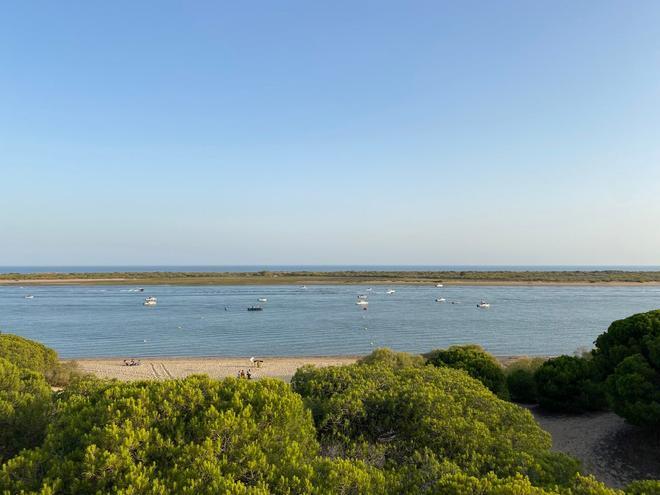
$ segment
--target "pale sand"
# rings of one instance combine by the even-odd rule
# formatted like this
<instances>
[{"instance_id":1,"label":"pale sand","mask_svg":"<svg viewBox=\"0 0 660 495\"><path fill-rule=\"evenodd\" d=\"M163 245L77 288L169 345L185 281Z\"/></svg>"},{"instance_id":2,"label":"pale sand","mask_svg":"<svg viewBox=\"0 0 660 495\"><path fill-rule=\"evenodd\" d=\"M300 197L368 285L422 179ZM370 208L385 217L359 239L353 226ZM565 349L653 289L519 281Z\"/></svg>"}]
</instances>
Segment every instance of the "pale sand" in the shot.
<instances>
[{"instance_id":1,"label":"pale sand","mask_svg":"<svg viewBox=\"0 0 660 495\"><path fill-rule=\"evenodd\" d=\"M334 366L354 363L359 358L355 356L344 356L332 357L257 357L264 360L259 369L255 364L251 363L249 357L237 358L224 357L212 358L148 358L140 359L142 365L136 366L125 366L121 358L95 359L80 359L76 361L83 372L90 373L102 378L114 378L127 381L134 380L182 378L194 374L205 374L213 378L235 377L241 371L250 369L254 378L271 377L289 381L298 368L307 364L312 364L320 367L325 366Z\"/></svg>"},{"instance_id":2,"label":"pale sand","mask_svg":"<svg viewBox=\"0 0 660 495\"><path fill-rule=\"evenodd\" d=\"M259 368L251 362L249 357L187 357L175 358L169 357L140 359L141 364L137 366L124 366L122 358L76 359L82 372L93 374L101 378L112 378L126 381L135 380L181 378L195 374L205 374L213 378L235 377L242 370L251 370L254 378L265 377L279 378L288 382L298 368L307 364L312 364L320 367L345 365L355 363L360 356L301 356L297 357L256 357L264 361ZM504 366L524 356L504 356L496 358Z\"/></svg>"},{"instance_id":3,"label":"pale sand","mask_svg":"<svg viewBox=\"0 0 660 495\"><path fill-rule=\"evenodd\" d=\"M551 414L542 412L536 407L530 407L531 411L542 428L551 434L554 450L574 456L582 462L581 471L586 474L593 474L596 478L610 486L620 488L637 479L660 479L660 435L653 435L627 423L622 418L611 412L603 412L578 415Z\"/></svg>"}]
</instances>

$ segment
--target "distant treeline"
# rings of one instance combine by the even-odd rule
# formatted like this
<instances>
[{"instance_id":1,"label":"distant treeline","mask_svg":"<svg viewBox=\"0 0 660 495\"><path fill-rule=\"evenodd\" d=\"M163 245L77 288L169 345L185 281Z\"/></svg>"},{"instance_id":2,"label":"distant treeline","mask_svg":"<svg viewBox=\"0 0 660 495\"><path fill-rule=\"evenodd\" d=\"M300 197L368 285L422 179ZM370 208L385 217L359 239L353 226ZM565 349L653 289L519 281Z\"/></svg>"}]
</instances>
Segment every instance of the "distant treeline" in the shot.
<instances>
[{"instance_id":1,"label":"distant treeline","mask_svg":"<svg viewBox=\"0 0 660 495\"><path fill-rule=\"evenodd\" d=\"M76 273L10 273L0 274L0 281L5 280L98 280L121 279L145 283L243 283L288 283L297 282L320 283L442 283L479 282L488 283L499 282L522 283L629 283L660 282L660 271L642 271L600 270L598 271L338 271L330 272L296 271L224 272L132 272Z\"/></svg>"}]
</instances>

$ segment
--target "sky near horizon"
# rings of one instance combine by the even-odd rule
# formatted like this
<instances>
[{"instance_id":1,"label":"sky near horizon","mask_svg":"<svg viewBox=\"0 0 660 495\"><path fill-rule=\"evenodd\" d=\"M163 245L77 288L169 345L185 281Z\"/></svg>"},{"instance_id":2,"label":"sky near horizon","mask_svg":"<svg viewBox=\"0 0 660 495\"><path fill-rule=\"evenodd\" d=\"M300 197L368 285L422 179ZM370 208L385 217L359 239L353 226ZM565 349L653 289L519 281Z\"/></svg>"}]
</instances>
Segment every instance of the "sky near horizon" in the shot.
<instances>
[{"instance_id":1,"label":"sky near horizon","mask_svg":"<svg viewBox=\"0 0 660 495\"><path fill-rule=\"evenodd\" d=\"M284 0L280 2L159 1L67 2L9 1L0 5L0 265L198 264L660 264L660 1L525 1L351 1L317 2Z\"/></svg>"}]
</instances>

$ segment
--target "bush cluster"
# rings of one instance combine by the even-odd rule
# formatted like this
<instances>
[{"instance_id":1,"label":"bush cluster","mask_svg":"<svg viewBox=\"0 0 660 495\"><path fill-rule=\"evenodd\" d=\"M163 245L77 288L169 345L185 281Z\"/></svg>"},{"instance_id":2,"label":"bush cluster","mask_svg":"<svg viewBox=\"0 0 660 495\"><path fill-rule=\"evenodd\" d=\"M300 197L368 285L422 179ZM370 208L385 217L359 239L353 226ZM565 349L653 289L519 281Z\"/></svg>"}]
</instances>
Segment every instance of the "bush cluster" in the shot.
<instances>
[{"instance_id":1,"label":"bush cluster","mask_svg":"<svg viewBox=\"0 0 660 495\"><path fill-rule=\"evenodd\" d=\"M452 346L447 349L440 349L434 350L424 355L428 363L439 367L446 366L466 371L471 377L475 378L485 385L491 391L501 398L507 398L508 394L504 372L501 366L493 356L486 352L479 345L466 345L462 346Z\"/></svg>"},{"instance_id":2,"label":"bush cluster","mask_svg":"<svg viewBox=\"0 0 660 495\"><path fill-rule=\"evenodd\" d=\"M501 399L502 383L520 383L511 396L521 397L532 391L527 380L516 382L513 375L539 376L539 398L552 397L562 405L566 394L579 398L585 387L572 386L601 372L600 356L588 361L560 358L541 364L539 359L516 362L498 379L493 358L474 345L430 353L431 363L422 357L380 349L351 366L298 369L290 385L274 379L251 381L234 379L213 380L203 375L164 381L119 382L79 376L54 396L43 374L53 368L49 351L9 338L4 347L18 350L13 363L0 357L0 494L58 495L100 493L165 495L170 494L197 494L264 495L268 494L551 495L623 495L590 477L581 477L576 459L550 450L550 436L537 425L528 410ZM658 493L659 481L641 481L631 484L624 493L635 495ZM624 356L615 371L635 358L634 354ZM551 388L556 382L568 384L562 392Z\"/></svg>"},{"instance_id":3,"label":"bush cluster","mask_svg":"<svg viewBox=\"0 0 660 495\"><path fill-rule=\"evenodd\" d=\"M40 343L16 335L8 334L0 334L0 358L6 359L20 368L34 371L42 374L50 385L55 386L65 386L74 377L79 375L75 361L71 362L61 363L56 352Z\"/></svg>"},{"instance_id":4,"label":"bush cluster","mask_svg":"<svg viewBox=\"0 0 660 495\"><path fill-rule=\"evenodd\" d=\"M507 381L512 398L524 402L536 394L539 404L547 409L572 413L605 409L609 406L615 412L633 424L652 429L660 429L660 309L635 315L613 322L606 331L596 339L594 350L580 357L562 356L544 362L534 373L534 391L528 373L510 372Z\"/></svg>"}]
</instances>

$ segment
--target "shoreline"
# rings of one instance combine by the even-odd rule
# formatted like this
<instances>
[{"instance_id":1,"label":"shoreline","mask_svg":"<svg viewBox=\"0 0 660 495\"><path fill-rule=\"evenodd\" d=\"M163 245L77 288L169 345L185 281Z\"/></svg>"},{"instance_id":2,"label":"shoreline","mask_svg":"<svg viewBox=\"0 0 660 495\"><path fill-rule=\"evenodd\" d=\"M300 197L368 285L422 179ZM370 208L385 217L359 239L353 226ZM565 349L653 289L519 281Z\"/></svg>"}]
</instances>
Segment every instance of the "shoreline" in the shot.
<instances>
[{"instance_id":1,"label":"shoreline","mask_svg":"<svg viewBox=\"0 0 660 495\"><path fill-rule=\"evenodd\" d=\"M310 364L320 367L348 365L354 363L363 356L359 355L333 356L255 356L255 359L264 360L260 367L250 361L250 357L225 357L221 356L197 357L149 357L139 358L134 356L68 359L62 359L63 362L75 361L82 372L92 374L100 378L115 378L123 381L182 378L196 374L205 374L212 378L234 377L241 370L251 369L255 379L267 377L281 379L288 382L299 367ZM511 356L495 356L503 367L519 359L532 356L519 355ZM124 359L129 360L134 359L140 362L140 366L127 366L123 364Z\"/></svg>"},{"instance_id":2,"label":"shoreline","mask_svg":"<svg viewBox=\"0 0 660 495\"><path fill-rule=\"evenodd\" d=\"M378 270L297 271L211 272L162 271L152 272L119 270L112 272L36 272L28 273L8 272L0 273L0 285L30 285L39 284L54 285L67 284L185 285L319 285L422 285L435 286L439 284L457 286L506 285L525 286L550 285L608 286L623 285L660 285L660 271L610 270L555 270L549 271L529 270L523 271L501 270L480 271L476 270L420 270L416 271Z\"/></svg>"},{"instance_id":3,"label":"shoreline","mask_svg":"<svg viewBox=\"0 0 660 495\"><path fill-rule=\"evenodd\" d=\"M346 280L342 279L312 280L303 279L293 280L273 280L219 279L210 281L189 279L184 280L176 279L91 278L31 279L0 279L0 286L14 286L18 285L41 286L64 286L91 285L126 286L130 285L149 286L157 285L172 286L296 286L304 285L313 286L341 285L352 286L418 286L422 285L433 286L436 284L427 280ZM587 287L585 286L602 287L660 286L660 281L532 281L504 280L448 280L442 282L444 286L490 286L525 287L548 286Z\"/></svg>"}]
</instances>

